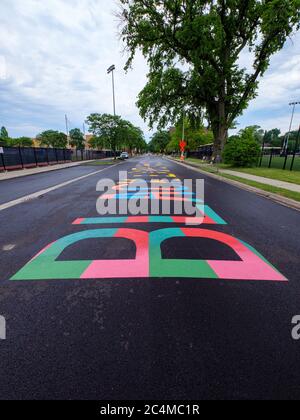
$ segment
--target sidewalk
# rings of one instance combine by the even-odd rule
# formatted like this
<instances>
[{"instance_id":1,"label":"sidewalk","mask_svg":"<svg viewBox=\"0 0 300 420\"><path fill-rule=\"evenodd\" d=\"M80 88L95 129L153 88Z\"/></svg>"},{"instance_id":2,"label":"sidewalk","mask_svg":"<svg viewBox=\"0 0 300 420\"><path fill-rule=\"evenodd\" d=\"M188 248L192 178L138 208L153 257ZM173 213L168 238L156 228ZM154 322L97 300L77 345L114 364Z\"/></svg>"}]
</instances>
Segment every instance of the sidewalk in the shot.
<instances>
[{"instance_id":1,"label":"sidewalk","mask_svg":"<svg viewBox=\"0 0 300 420\"><path fill-rule=\"evenodd\" d=\"M9 171L1 173L0 174L0 181L17 178L36 174L54 171L57 170L70 168L78 166L84 164L89 163L94 161L92 160L87 160L89 161L84 161L74 162L63 164L50 165L45 167L39 167L27 169L13 171ZM103 159L103 161L105 160L107 159Z\"/></svg>"},{"instance_id":2,"label":"sidewalk","mask_svg":"<svg viewBox=\"0 0 300 420\"><path fill-rule=\"evenodd\" d=\"M265 177L253 175L237 171L224 169L220 169L212 165L192 162L186 161L183 163L178 159L171 157L166 158L186 167L191 167L196 171L218 180L235 186L267 198L280 204L294 209L300 211L300 185L283 181L271 179ZM253 185L249 184L251 182L255 183Z\"/></svg>"},{"instance_id":3,"label":"sidewalk","mask_svg":"<svg viewBox=\"0 0 300 420\"><path fill-rule=\"evenodd\" d=\"M186 160L184 163L193 167L199 168L201 170L218 175L222 175L221 174L233 176L262 184L268 185L274 187L284 189L293 192L300 193L300 185L292 183L274 179L259 176L233 170L224 169L220 169L219 167L212 165L193 162ZM172 158L173 159L179 162L179 160Z\"/></svg>"},{"instance_id":4,"label":"sidewalk","mask_svg":"<svg viewBox=\"0 0 300 420\"><path fill-rule=\"evenodd\" d=\"M300 193L300 185L295 184L278 180L268 178L249 174L241 172L222 169L219 169L219 173L227 174L230 175L249 180L254 181L258 183L264 184L284 189L291 191Z\"/></svg>"}]
</instances>

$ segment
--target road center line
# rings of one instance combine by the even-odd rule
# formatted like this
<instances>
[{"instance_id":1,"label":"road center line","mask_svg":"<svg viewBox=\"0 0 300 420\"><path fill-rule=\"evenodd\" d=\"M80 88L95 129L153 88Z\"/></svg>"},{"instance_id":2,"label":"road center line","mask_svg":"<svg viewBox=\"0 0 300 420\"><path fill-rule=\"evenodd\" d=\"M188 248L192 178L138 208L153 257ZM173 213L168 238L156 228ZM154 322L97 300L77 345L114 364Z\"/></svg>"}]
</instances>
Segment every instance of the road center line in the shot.
<instances>
[{"instance_id":1,"label":"road center line","mask_svg":"<svg viewBox=\"0 0 300 420\"><path fill-rule=\"evenodd\" d=\"M0 211L2 211L20 204L36 199L46 194L64 187L87 178L98 174L103 172L108 169L110 169L119 165L121 164L119 162L119 164L108 167L91 173L62 183L46 189L30 194L9 202L0 205Z\"/></svg>"}]
</instances>

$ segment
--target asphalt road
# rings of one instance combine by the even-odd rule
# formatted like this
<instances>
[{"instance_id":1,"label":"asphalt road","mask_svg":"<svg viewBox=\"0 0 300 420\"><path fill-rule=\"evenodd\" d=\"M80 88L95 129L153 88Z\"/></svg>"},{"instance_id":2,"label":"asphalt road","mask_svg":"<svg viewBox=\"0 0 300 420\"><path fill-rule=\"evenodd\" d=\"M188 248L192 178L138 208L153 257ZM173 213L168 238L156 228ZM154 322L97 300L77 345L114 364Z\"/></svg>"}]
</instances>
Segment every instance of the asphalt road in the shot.
<instances>
[{"instance_id":1,"label":"asphalt road","mask_svg":"<svg viewBox=\"0 0 300 420\"><path fill-rule=\"evenodd\" d=\"M82 165L65 169L61 169L51 172L40 173L39 175L30 175L14 179L4 181L0 181L0 205L32 193L49 188L54 186L91 173L101 169L101 167L92 166L88 165Z\"/></svg>"},{"instance_id":2,"label":"asphalt road","mask_svg":"<svg viewBox=\"0 0 300 420\"><path fill-rule=\"evenodd\" d=\"M274 277L267 280L228 279L227 261L242 261L231 248L210 238L172 237L162 245L163 259L186 260L177 266L179 278L158 264L151 268L159 274L136 278L128 277L129 269L125 259L134 259L136 251L133 242L123 238L86 238L67 247L56 261L72 261L63 279L51 278L54 268L38 257L31 265L41 278L27 279L23 267L46 246L68 235L92 230L127 228L152 233L159 229L186 228L183 223L125 223L103 225L73 224L74 220L99 217L96 211L97 192L96 185L100 178L118 180L119 170L128 170L130 179L139 174L148 181L153 178L155 171L166 170L166 175L175 175L178 179L196 179L201 175L163 158L146 157L131 160L114 167L81 167L18 179L0 182L0 204L87 174L91 176L46 194L40 198L0 211L0 314L7 319L7 340L0 340L0 399L186 399L191 400L216 399L300 399L300 341L293 341L291 319L300 313L300 217L298 212L219 181L205 176L205 203L228 224L206 224L196 228L215 233L225 233L253 247L289 281L279 281L280 275L274 269ZM109 260L114 267L113 259L118 259L115 278L68 278L67 274L82 264L97 260ZM201 278L192 277L194 259L210 261L210 266L219 267L218 275ZM259 256L244 275L250 272L259 278L262 274L259 265L263 260ZM102 169L103 173L91 174ZM100 264L98 274L104 268Z\"/></svg>"}]
</instances>

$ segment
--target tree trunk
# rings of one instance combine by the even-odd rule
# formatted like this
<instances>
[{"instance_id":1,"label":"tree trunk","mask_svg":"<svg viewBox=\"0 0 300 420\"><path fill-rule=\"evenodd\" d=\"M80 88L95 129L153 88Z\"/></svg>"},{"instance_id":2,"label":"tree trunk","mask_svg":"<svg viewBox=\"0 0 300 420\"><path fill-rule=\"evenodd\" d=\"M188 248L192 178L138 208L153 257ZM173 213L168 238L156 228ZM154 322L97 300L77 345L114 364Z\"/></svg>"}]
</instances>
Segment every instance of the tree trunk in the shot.
<instances>
[{"instance_id":1,"label":"tree trunk","mask_svg":"<svg viewBox=\"0 0 300 420\"><path fill-rule=\"evenodd\" d=\"M226 119L225 103L220 101L217 105L216 114L212 119L212 128L214 136L214 145L213 160L216 162L221 162L222 158L222 154L227 140L228 134L228 127Z\"/></svg>"}]
</instances>

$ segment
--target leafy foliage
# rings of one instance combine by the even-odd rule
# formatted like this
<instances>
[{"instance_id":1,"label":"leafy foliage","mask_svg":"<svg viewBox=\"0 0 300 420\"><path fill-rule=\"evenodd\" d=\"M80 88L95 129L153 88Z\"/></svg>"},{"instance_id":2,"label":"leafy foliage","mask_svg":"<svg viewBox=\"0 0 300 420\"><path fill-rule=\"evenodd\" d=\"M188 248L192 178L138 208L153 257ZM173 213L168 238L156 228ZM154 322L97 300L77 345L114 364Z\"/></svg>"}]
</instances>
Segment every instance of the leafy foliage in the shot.
<instances>
[{"instance_id":1,"label":"leafy foliage","mask_svg":"<svg viewBox=\"0 0 300 420\"><path fill-rule=\"evenodd\" d=\"M251 130L255 139L259 144L263 144L263 143L265 136L265 132L261 127L257 125L252 125L254 126L249 126L244 129L247 130Z\"/></svg>"},{"instance_id":2,"label":"leafy foliage","mask_svg":"<svg viewBox=\"0 0 300 420\"><path fill-rule=\"evenodd\" d=\"M8 132L6 128L4 127L2 127L0 133L0 140L4 140L3 141L9 138Z\"/></svg>"},{"instance_id":3,"label":"leafy foliage","mask_svg":"<svg viewBox=\"0 0 300 420\"><path fill-rule=\"evenodd\" d=\"M282 143L283 145L283 140L281 137L281 130L277 128L271 130L267 131L266 131L264 139L265 143L265 144L269 144L270 146L277 147L281 147Z\"/></svg>"},{"instance_id":4,"label":"leafy foliage","mask_svg":"<svg viewBox=\"0 0 300 420\"><path fill-rule=\"evenodd\" d=\"M22 137L14 139L9 137L8 130L4 127L2 127L0 133L0 144L1 146L12 147L29 147L33 145L33 141L31 138L27 137Z\"/></svg>"},{"instance_id":5,"label":"leafy foliage","mask_svg":"<svg viewBox=\"0 0 300 420\"><path fill-rule=\"evenodd\" d=\"M47 130L38 135L37 139L43 147L44 146L56 148L66 148L68 141L67 137L64 133L52 130Z\"/></svg>"},{"instance_id":6,"label":"leafy foliage","mask_svg":"<svg viewBox=\"0 0 300 420\"><path fill-rule=\"evenodd\" d=\"M85 142L84 135L81 131L80 129L76 128L69 131L71 132L69 134L70 138L70 145L78 150L84 150L85 146Z\"/></svg>"},{"instance_id":7,"label":"leafy foliage","mask_svg":"<svg viewBox=\"0 0 300 420\"><path fill-rule=\"evenodd\" d=\"M153 135L149 144L149 148L150 152L155 153L164 153L166 150L169 143L171 139L170 132L168 131L160 130Z\"/></svg>"},{"instance_id":8,"label":"leafy foliage","mask_svg":"<svg viewBox=\"0 0 300 420\"><path fill-rule=\"evenodd\" d=\"M187 151L193 151L197 150L199 146L211 143L213 142L213 133L207 129L202 126L198 128L192 125L186 117L185 119L185 132L184 139L187 143ZM166 148L168 152L179 151L179 144L182 139L183 133L183 122L181 118L178 122L173 130L171 130L171 140Z\"/></svg>"},{"instance_id":9,"label":"leafy foliage","mask_svg":"<svg viewBox=\"0 0 300 420\"><path fill-rule=\"evenodd\" d=\"M169 123L173 124L184 108L189 118L199 122L203 117L207 118L214 134L215 155L219 155L226 142L228 130L256 95L259 77L263 76L269 65L271 56L283 47L287 37L291 36L294 30L299 28L300 14L300 0L119 0L121 8L120 17L122 27L121 36L128 49L129 57L126 68L131 67L136 52L140 50L147 59L150 69L148 76L148 83L139 95L138 104L142 116L149 121L151 127L157 121L161 129ZM251 50L253 59L251 72L239 66L239 59L242 53Z\"/></svg>"},{"instance_id":10,"label":"leafy foliage","mask_svg":"<svg viewBox=\"0 0 300 420\"><path fill-rule=\"evenodd\" d=\"M11 144L12 146L27 147L32 147L33 145L33 140L29 137L22 137L14 139L11 140Z\"/></svg>"},{"instance_id":11,"label":"leafy foliage","mask_svg":"<svg viewBox=\"0 0 300 420\"><path fill-rule=\"evenodd\" d=\"M255 132L252 126L240 131L239 135L233 136L229 139L224 149L223 155L224 163L232 165L238 167L248 167L253 166L256 164L261 153L261 149L258 142L255 138Z\"/></svg>"},{"instance_id":12,"label":"leafy foliage","mask_svg":"<svg viewBox=\"0 0 300 420\"><path fill-rule=\"evenodd\" d=\"M143 132L128 121L122 119L121 117L108 114L91 114L86 121L89 126L89 130L93 133L93 137L90 142L91 146L98 149L108 148L113 150L116 156L117 150L128 148L131 153L135 149L140 152L145 150L147 147L146 143L144 139Z\"/></svg>"}]
</instances>

